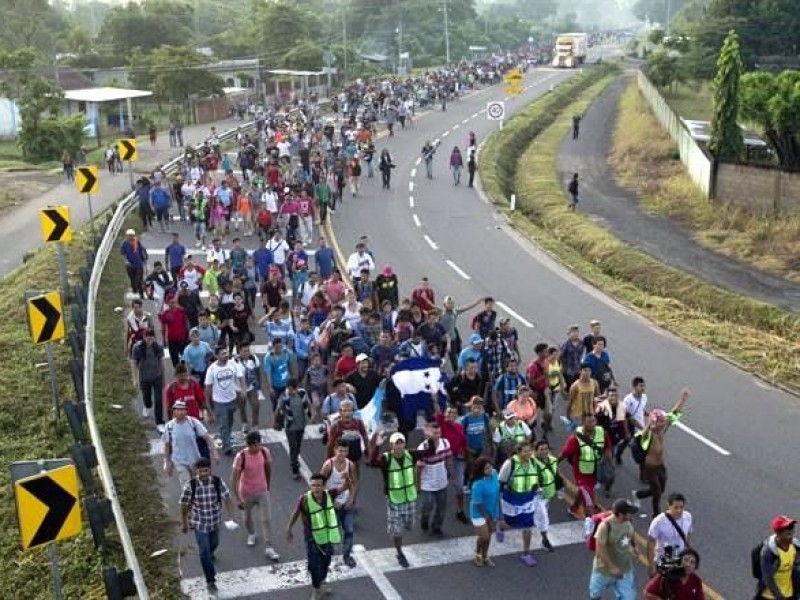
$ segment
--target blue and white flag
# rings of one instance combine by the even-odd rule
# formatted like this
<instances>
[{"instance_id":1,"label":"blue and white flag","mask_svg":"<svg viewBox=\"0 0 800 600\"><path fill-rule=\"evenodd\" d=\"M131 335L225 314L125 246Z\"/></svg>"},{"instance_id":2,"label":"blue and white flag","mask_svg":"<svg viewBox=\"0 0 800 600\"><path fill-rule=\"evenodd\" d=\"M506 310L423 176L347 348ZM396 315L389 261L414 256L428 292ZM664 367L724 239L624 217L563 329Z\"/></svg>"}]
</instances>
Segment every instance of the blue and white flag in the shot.
<instances>
[{"instance_id":1,"label":"blue and white flag","mask_svg":"<svg viewBox=\"0 0 800 600\"><path fill-rule=\"evenodd\" d=\"M502 491L501 500L501 508L504 520L511 528L518 529L525 529L532 528L534 524L534 504L535 492L516 493L506 489Z\"/></svg>"},{"instance_id":2,"label":"blue and white flag","mask_svg":"<svg viewBox=\"0 0 800 600\"><path fill-rule=\"evenodd\" d=\"M391 374L392 381L402 396L402 412L401 419L406 422L414 420L418 411L423 409L428 414L432 413L432 402L431 395L434 391L444 395L444 381L440 366L442 360L419 357L411 357L398 362L393 368Z\"/></svg>"},{"instance_id":3,"label":"blue and white flag","mask_svg":"<svg viewBox=\"0 0 800 600\"><path fill-rule=\"evenodd\" d=\"M367 431L368 436L371 436L379 427L383 410L383 400L385 396L385 388L382 384L376 390L370 402L362 409L358 413L359 417L363 422Z\"/></svg>"}]
</instances>

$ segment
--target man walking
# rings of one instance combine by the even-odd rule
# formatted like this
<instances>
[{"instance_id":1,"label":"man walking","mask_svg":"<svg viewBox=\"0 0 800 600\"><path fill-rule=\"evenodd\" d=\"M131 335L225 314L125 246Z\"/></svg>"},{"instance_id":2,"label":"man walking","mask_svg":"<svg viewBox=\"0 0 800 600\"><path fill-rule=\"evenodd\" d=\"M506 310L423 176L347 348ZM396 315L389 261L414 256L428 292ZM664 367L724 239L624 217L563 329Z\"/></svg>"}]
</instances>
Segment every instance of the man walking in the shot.
<instances>
[{"instance_id":1,"label":"man walking","mask_svg":"<svg viewBox=\"0 0 800 600\"><path fill-rule=\"evenodd\" d=\"M634 530L630 517L637 512L637 508L622 498L614 502L612 509L613 515L602 521L595 532L596 548L589 585L589 596L591 600L602 600L605 590L613 588L617 600L635 600L637 596L634 580L633 558L635 554Z\"/></svg>"},{"instance_id":2,"label":"man walking","mask_svg":"<svg viewBox=\"0 0 800 600\"><path fill-rule=\"evenodd\" d=\"M214 553L219 543L219 528L221 521L223 500L231 523L231 528L235 528L234 508L228 486L217 476L211 474L211 462L207 459L200 459L195 466L195 476L187 482L183 489L180 499L182 532L187 533L190 527L194 531L199 551L201 564L209 592L217 591Z\"/></svg>"},{"instance_id":3,"label":"man walking","mask_svg":"<svg viewBox=\"0 0 800 600\"><path fill-rule=\"evenodd\" d=\"M126 238L122 243L120 247L120 251L124 259L127 272L132 292L139 295L143 300L145 296L144 281L144 275L145 265L148 259L148 254L146 249L141 243L133 229L128 229L125 234Z\"/></svg>"},{"instance_id":4,"label":"man walking","mask_svg":"<svg viewBox=\"0 0 800 600\"><path fill-rule=\"evenodd\" d=\"M287 383L285 391L279 399L275 419L275 428L285 427L285 431L289 447L290 466L294 480L300 479L299 462L300 453L306 425L311 420L311 405L307 395L306 390L299 388L297 379L291 378Z\"/></svg>"},{"instance_id":5,"label":"man walking","mask_svg":"<svg viewBox=\"0 0 800 600\"><path fill-rule=\"evenodd\" d=\"M427 424L426 431L427 439L420 444L417 451L428 454L418 462L422 506L421 525L423 531L428 531L429 527L432 535L439 537L443 535L442 526L445 517L447 502L447 492L450 478L453 472L453 460L449 441L443 438L439 422L434 421Z\"/></svg>"},{"instance_id":6,"label":"man walking","mask_svg":"<svg viewBox=\"0 0 800 600\"><path fill-rule=\"evenodd\" d=\"M220 435L223 446L223 452L229 456L233 453L231 442L231 434L234 417L237 407L237 398L241 390L246 388L243 376L234 363L229 360L229 354L226 347L217 348L217 360L209 366L206 373L205 384L206 401L208 405L213 406L213 412L209 417L210 422L218 421Z\"/></svg>"},{"instance_id":7,"label":"man walking","mask_svg":"<svg viewBox=\"0 0 800 600\"><path fill-rule=\"evenodd\" d=\"M187 406L184 401L180 400L175 402L172 408L174 417L166 424L162 439L164 446L164 470L169 478L176 472L182 489L190 480L194 466L202 457L197 439L203 439L207 448L210 448L215 461L219 461L218 452L209 433L201 421L187 414Z\"/></svg>"}]
</instances>

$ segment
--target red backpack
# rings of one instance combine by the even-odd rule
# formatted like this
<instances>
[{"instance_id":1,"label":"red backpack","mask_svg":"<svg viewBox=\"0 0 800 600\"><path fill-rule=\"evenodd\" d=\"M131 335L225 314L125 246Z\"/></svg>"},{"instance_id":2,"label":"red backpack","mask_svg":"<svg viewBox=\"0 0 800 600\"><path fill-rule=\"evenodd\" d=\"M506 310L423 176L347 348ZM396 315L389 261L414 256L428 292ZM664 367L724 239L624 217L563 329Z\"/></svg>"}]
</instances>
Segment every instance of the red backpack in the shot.
<instances>
[{"instance_id":1,"label":"red backpack","mask_svg":"<svg viewBox=\"0 0 800 600\"><path fill-rule=\"evenodd\" d=\"M585 521L585 541L588 550L594 553L596 550L596 534L600 524L609 520L613 515L613 511L602 511L604 512L597 513L590 517L587 517Z\"/></svg>"},{"instance_id":2,"label":"red backpack","mask_svg":"<svg viewBox=\"0 0 800 600\"><path fill-rule=\"evenodd\" d=\"M266 208L262 208L257 215L257 219L259 226L263 228L267 228L271 227L272 221L272 216L270 212Z\"/></svg>"}]
</instances>

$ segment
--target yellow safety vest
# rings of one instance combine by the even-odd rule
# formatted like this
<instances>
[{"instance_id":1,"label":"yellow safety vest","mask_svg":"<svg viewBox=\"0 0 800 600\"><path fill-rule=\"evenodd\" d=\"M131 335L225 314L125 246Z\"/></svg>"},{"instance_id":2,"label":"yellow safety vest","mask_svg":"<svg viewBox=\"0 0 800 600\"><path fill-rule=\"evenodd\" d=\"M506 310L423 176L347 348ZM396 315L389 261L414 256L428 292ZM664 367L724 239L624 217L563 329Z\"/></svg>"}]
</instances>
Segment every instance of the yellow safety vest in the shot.
<instances>
[{"instance_id":1,"label":"yellow safety vest","mask_svg":"<svg viewBox=\"0 0 800 600\"><path fill-rule=\"evenodd\" d=\"M554 497L556 493L556 477L558 465L557 458L550 456L543 462L535 458L533 459L538 470L539 485L544 499L550 499Z\"/></svg>"},{"instance_id":2,"label":"yellow safety vest","mask_svg":"<svg viewBox=\"0 0 800 600\"><path fill-rule=\"evenodd\" d=\"M517 444L524 442L526 439L526 435L524 434L524 430L521 423L517 422L513 430L509 430L506 424L503 424L501 428L501 441L513 440Z\"/></svg>"},{"instance_id":3,"label":"yellow safety vest","mask_svg":"<svg viewBox=\"0 0 800 600\"><path fill-rule=\"evenodd\" d=\"M309 515L310 527L312 536L315 542L319 545L341 543L341 538L338 521L334 505L329 494L325 491L325 507L321 506L314 498L312 492L308 491L306 495L307 510Z\"/></svg>"},{"instance_id":4,"label":"yellow safety vest","mask_svg":"<svg viewBox=\"0 0 800 600\"><path fill-rule=\"evenodd\" d=\"M392 504L401 504L413 502L417 499L417 492L415 479L414 460L408 451L405 451L401 462L396 459L390 452L385 453L387 460L387 489L389 500Z\"/></svg>"},{"instance_id":5,"label":"yellow safety vest","mask_svg":"<svg viewBox=\"0 0 800 600\"><path fill-rule=\"evenodd\" d=\"M531 491L537 487L538 481L537 471L532 459L527 466L523 466L519 457L515 455L512 459L512 471L509 483L509 489L515 493L526 493Z\"/></svg>"},{"instance_id":6,"label":"yellow safety vest","mask_svg":"<svg viewBox=\"0 0 800 600\"><path fill-rule=\"evenodd\" d=\"M604 452L605 438L605 432L600 426L594 428L594 438L591 444L586 444L582 438L585 437L583 426L576 428L576 439L579 445L580 452L579 457L578 469L581 474L588 475L595 474L597 465Z\"/></svg>"}]
</instances>

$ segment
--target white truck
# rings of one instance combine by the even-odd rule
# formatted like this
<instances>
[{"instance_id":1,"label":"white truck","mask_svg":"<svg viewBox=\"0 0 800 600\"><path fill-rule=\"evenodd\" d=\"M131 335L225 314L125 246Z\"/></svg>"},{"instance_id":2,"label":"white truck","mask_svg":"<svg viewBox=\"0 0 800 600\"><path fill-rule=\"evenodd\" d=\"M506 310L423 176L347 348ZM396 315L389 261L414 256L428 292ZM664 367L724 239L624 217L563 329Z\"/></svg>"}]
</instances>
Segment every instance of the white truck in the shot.
<instances>
[{"instance_id":1,"label":"white truck","mask_svg":"<svg viewBox=\"0 0 800 600\"><path fill-rule=\"evenodd\" d=\"M552 65L559 68L574 68L585 62L588 44L588 35L585 33L564 33L557 36Z\"/></svg>"}]
</instances>

